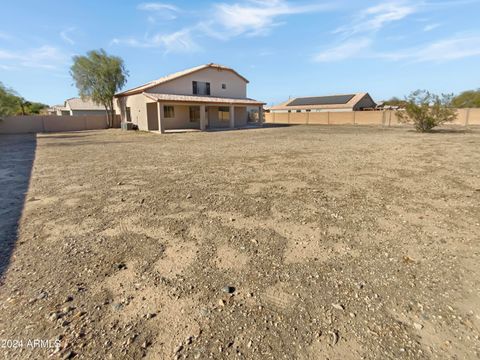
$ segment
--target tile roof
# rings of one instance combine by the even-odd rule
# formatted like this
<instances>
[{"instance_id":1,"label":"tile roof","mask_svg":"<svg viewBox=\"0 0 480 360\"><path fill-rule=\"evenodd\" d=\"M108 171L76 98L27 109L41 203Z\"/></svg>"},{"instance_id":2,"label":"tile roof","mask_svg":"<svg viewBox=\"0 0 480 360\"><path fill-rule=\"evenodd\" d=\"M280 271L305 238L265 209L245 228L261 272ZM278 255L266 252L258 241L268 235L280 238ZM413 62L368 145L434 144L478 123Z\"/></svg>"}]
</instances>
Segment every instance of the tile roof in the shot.
<instances>
[{"instance_id":1,"label":"tile roof","mask_svg":"<svg viewBox=\"0 0 480 360\"><path fill-rule=\"evenodd\" d=\"M114 96L122 96L136 94L141 93L148 89L167 82L190 74L207 68L212 68L222 70L226 70L231 71L248 83L248 80L233 69L219 64L209 63L181 71L168 75L134 88L118 93Z\"/></svg>"},{"instance_id":2,"label":"tile roof","mask_svg":"<svg viewBox=\"0 0 480 360\"><path fill-rule=\"evenodd\" d=\"M265 104L256 100L248 98L227 98L207 96L189 95L160 94L154 93L143 93L143 95L152 100L159 101L185 102L194 103L208 103L229 104L254 105L259 106Z\"/></svg>"}]
</instances>

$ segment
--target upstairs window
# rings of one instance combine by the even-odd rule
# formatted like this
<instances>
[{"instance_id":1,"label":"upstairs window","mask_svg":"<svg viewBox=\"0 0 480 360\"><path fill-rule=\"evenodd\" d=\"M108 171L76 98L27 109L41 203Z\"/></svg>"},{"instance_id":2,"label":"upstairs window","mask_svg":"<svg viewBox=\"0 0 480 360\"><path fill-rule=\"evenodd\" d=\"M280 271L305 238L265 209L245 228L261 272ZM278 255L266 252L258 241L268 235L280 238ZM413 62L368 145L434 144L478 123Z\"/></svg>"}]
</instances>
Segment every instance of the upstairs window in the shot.
<instances>
[{"instance_id":1,"label":"upstairs window","mask_svg":"<svg viewBox=\"0 0 480 360\"><path fill-rule=\"evenodd\" d=\"M210 83L208 82L193 81L192 83L193 93L195 95L210 95Z\"/></svg>"},{"instance_id":2,"label":"upstairs window","mask_svg":"<svg viewBox=\"0 0 480 360\"><path fill-rule=\"evenodd\" d=\"M222 89L226 89L227 88L226 84L223 83L222 85Z\"/></svg>"}]
</instances>

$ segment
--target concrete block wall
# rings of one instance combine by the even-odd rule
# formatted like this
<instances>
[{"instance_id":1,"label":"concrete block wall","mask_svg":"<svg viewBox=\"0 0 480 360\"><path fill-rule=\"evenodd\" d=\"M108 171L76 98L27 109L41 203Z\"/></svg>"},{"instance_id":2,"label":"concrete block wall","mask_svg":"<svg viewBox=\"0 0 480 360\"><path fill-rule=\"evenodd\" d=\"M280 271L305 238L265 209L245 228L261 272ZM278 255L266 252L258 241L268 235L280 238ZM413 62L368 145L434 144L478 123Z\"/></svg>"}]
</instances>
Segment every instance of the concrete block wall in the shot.
<instances>
[{"instance_id":1,"label":"concrete block wall","mask_svg":"<svg viewBox=\"0 0 480 360\"><path fill-rule=\"evenodd\" d=\"M25 133L58 132L76 131L87 130L103 129L107 128L107 119L105 115L70 116L43 116L37 115L35 116L12 116L2 117L0 121L0 134Z\"/></svg>"},{"instance_id":2,"label":"concrete block wall","mask_svg":"<svg viewBox=\"0 0 480 360\"><path fill-rule=\"evenodd\" d=\"M366 111L344 112L303 112L299 113L295 112L287 113L265 113L265 122L275 124L305 124L342 125L370 125L393 126L405 125L399 121L395 111L386 110L388 111ZM450 124L465 126L472 125L480 125L480 108L478 109L457 109L457 120Z\"/></svg>"}]
</instances>

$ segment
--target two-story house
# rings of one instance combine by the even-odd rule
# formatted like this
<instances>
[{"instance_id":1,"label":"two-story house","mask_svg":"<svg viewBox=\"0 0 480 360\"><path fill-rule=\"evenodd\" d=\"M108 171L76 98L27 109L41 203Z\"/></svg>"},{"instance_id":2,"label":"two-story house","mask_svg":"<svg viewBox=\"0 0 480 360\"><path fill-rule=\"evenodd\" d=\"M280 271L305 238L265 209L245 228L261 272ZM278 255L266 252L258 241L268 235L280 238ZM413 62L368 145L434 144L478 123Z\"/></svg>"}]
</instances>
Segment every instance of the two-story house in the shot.
<instances>
[{"instance_id":1,"label":"two-story house","mask_svg":"<svg viewBox=\"0 0 480 360\"><path fill-rule=\"evenodd\" d=\"M247 98L247 85L249 81L234 70L224 66L211 63L178 72L129 90L116 94L114 100L116 113L121 115L122 122L130 122L137 125L140 130L159 131L163 133L165 130L180 129L198 129L202 130L220 128L231 128L247 126L248 116L247 108L258 107L259 119L263 119L262 112L264 103Z\"/></svg>"}]
</instances>

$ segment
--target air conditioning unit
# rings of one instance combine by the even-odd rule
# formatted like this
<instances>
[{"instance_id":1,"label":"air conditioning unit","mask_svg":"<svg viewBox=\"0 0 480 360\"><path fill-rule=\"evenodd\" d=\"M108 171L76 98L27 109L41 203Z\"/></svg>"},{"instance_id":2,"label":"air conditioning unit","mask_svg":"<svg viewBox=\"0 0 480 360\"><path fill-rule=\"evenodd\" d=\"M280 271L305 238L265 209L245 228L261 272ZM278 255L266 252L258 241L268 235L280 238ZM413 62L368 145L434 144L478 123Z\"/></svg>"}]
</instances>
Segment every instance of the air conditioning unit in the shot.
<instances>
[{"instance_id":1,"label":"air conditioning unit","mask_svg":"<svg viewBox=\"0 0 480 360\"><path fill-rule=\"evenodd\" d=\"M124 130L132 130L134 124L130 122L122 122L121 125L121 129Z\"/></svg>"}]
</instances>

